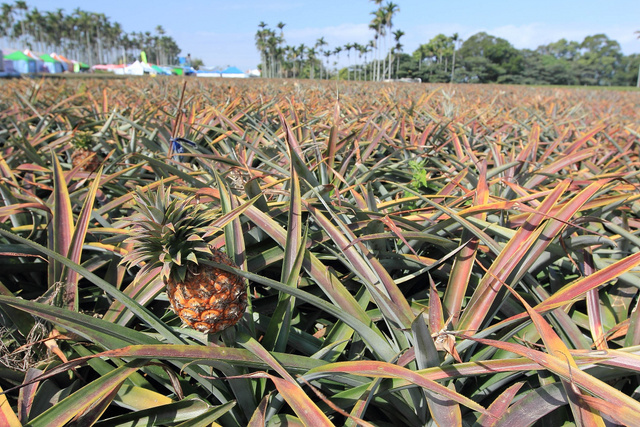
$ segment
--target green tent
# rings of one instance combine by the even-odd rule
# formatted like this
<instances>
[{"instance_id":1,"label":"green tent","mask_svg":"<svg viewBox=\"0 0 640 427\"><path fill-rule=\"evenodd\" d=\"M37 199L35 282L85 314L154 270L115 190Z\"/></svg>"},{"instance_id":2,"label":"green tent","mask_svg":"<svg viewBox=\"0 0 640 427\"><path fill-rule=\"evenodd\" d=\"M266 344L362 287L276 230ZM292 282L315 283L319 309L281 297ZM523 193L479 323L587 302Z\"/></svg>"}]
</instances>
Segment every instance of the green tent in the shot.
<instances>
[{"instance_id":1,"label":"green tent","mask_svg":"<svg viewBox=\"0 0 640 427\"><path fill-rule=\"evenodd\" d=\"M44 67L43 71L53 73L62 73L64 70L62 64L57 60L47 54L44 54L39 57L44 63Z\"/></svg>"},{"instance_id":2,"label":"green tent","mask_svg":"<svg viewBox=\"0 0 640 427\"><path fill-rule=\"evenodd\" d=\"M40 55L40 60L41 58L44 62L51 63L60 62L53 58L48 54L42 54L44 55Z\"/></svg>"},{"instance_id":3,"label":"green tent","mask_svg":"<svg viewBox=\"0 0 640 427\"><path fill-rule=\"evenodd\" d=\"M4 56L4 59L14 61L35 61L34 59L25 54L21 51L16 51L12 53Z\"/></svg>"},{"instance_id":4,"label":"green tent","mask_svg":"<svg viewBox=\"0 0 640 427\"><path fill-rule=\"evenodd\" d=\"M24 53L20 51L16 51L12 53L4 56L4 59L11 62L13 70L19 73L36 73L36 61Z\"/></svg>"}]
</instances>

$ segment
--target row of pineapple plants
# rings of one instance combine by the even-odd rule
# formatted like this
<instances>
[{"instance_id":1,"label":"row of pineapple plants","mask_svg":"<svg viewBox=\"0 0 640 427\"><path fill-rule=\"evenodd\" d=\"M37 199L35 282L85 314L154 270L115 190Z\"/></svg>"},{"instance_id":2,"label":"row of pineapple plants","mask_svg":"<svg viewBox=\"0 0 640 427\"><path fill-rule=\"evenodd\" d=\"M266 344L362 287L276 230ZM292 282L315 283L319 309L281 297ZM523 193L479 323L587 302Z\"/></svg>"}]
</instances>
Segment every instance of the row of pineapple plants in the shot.
<instances>
[{"instance_id":1,"label":"row of pineapple plants","mask_svg":"<svg viewBox=\"0 0 640 427\"><path fill-rule=\"evenodd\" d=\"M1 182L0 231L0 319L2 332L0 416L6 425L296 425L453 425L610 424L634 425L638 417L639 322L637 308L639 278L638 93L509 87L260 82L188 82L160 79L112 83L24 81L7 83L0 101Z\"/></svg>"}]
</instances>

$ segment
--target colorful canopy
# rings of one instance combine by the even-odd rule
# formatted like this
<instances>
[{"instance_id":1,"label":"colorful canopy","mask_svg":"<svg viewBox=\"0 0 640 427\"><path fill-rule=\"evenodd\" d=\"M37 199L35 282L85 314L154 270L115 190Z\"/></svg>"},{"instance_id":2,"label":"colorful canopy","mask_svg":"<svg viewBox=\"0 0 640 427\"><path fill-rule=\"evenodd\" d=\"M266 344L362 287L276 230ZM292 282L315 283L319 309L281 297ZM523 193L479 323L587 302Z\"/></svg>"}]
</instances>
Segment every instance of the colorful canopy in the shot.
<instances>
[{"instance_id":1,"label":"colorful canopy","mask_svg":"<svg viewBox=\"0 0 640 427\"><path fill-rule=\"evenodd\" d=\"M29 49L26 49L22 52L26 55L35 60L40 60L40 58L34 53Z\"/></svg>"},{"instance_id":2,"label":"colorful canopy","mask_svg":"<svg viewBox=\"0 0 640 427\"><path fill-rule=\"evenodd\" d=\"M20 51L16 51L12 53L4 56L4 59L14 61L33 61L35 60L24 53Z\"/></svg>"},{"instance_id":3,"label":"colorful canopy","mask_svg":"<svg viewBox=\"0 0 640 427\"><path fill-rule=\"evenodd\" d=\"M49 63L53 63L60 62L58 61L49 55L47 54L42 54L44 55L40 55L40 59L45 62Z\"/></svg>"},{"instance_id":4,"label":"colorful canopy","mask_svg":"<svg viewBox=\"0 0 640 427\"><path fill-rule=\"evenodd\" d=\"M72 61L61 55L54 53L53 52L50 56L55 59L62 62L70 64L72 64Z\"/></svg>"}]
</instances>

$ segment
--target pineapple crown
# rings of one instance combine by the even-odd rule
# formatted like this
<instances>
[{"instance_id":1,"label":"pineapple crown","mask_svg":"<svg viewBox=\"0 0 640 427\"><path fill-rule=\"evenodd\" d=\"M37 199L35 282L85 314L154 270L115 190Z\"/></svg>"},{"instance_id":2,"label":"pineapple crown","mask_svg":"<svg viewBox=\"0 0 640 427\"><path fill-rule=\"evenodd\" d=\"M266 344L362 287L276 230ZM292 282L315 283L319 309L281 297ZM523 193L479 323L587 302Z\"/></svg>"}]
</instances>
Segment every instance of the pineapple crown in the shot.
<instances>
[{"instance_id":1,"label":"pineapple crown","mask_svg":"<svg viewBox=\"0 0 640 427\"><path fill-rule=\"evenodd\" d=\"M157 192L149 191L145 194L139 187L134 198L136 203L134 207L135 213L126 219L132 224L127 242L133 243L134 249L125 256L121 262L130 266L145 263L136 276L141 278L155 268L161 266L161 279L171 278L183 282L191 264L198 264L198 260L212 255L210 243L214 238L215 229L211 227L212 213L201 205L192 203L193 197L185 198L171 197L171 187L166 189L162 182Z\"/></svg>"},{"instance_id":2,"label":"pineapple crown","mask_svg":"<svg viewBox=\"0 0 640 427\"><path fill-rule=\"evenodd\" d=\"M71 142L74 147L80 149L87 149L90 147L93 140L93 133L86 131L80 131L76 132Z\"/></svg>"}]
</instances>

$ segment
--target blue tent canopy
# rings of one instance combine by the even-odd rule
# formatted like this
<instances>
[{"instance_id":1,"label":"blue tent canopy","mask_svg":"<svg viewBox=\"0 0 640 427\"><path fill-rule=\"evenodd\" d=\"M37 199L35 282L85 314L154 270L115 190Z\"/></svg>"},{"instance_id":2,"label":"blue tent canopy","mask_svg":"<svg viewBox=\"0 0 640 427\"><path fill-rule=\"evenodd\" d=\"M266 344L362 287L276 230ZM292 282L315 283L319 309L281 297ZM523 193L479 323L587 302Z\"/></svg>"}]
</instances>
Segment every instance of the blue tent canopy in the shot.
<instances>
[{"instance_id":1,"label":"blue tent canopy","mask_svg":"<svg viewBox=\"0 0 640 427\"><path fill-rule=\"evenodd\" d=\"M225 74L244 74L244 72L236 67L228 67L228 68L220 72L220 73Z\"/></svg>"}]
</instances>

